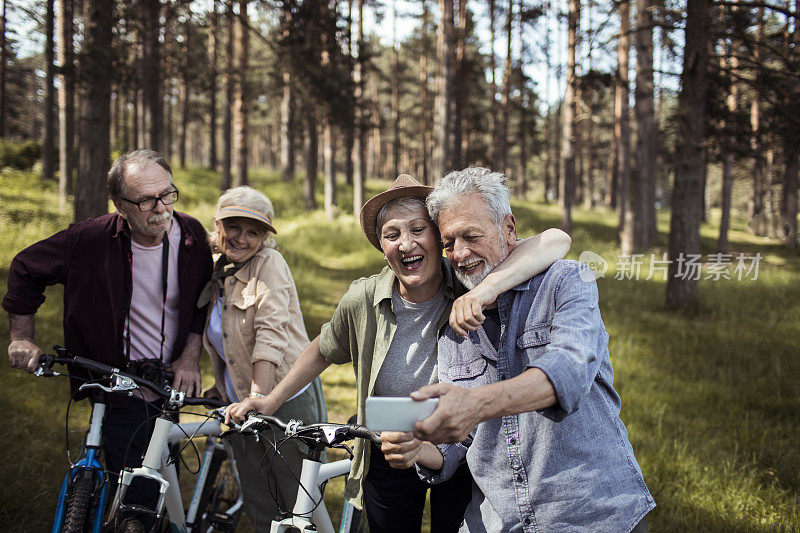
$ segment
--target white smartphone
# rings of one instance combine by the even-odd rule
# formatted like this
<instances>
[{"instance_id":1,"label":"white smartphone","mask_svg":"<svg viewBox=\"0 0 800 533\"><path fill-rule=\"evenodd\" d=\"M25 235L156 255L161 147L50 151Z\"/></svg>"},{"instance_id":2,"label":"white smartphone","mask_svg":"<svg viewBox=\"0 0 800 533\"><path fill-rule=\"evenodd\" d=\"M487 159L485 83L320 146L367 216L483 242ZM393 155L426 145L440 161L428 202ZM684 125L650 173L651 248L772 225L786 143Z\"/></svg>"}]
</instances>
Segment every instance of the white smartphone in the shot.
<instances>
[{"instance_id":1,"label":"white smartphone","mask_svg":"<svg viewBox=\"0 0 800 533\"><path fill-rule=\"evenodd\" d=\"M366 427L374 431L413 431L415 422L426 418L432 414L438 404L438 398L433 398L420 401L416 401L409 397L381 397L371 396L366 399Z\"/></svg>"}]
</instances>

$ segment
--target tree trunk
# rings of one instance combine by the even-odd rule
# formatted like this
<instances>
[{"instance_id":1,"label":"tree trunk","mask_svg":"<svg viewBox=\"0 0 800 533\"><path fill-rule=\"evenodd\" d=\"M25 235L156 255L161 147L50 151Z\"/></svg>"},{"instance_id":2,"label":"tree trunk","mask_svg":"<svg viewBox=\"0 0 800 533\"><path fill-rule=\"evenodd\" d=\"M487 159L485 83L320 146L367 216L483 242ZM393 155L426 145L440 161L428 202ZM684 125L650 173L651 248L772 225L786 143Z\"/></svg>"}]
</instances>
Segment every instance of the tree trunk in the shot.
<instances>
[{"instance_id":1,"label":"tree trunk","mask_svg":"<svg viewBox=\"0 0 800 533\"><path fill-rule=\"evenodd\" d=\"M430 163L429 159L430 149L430 130L428 126L430 119L428 97L428 44L427 35L425 31L421 32L422 48L420 56L419 72L421 111L421 137L420 172L419 179L422 184L427 185L430 181L428 172ZM422 25L423 31L427 26L430 15L427 0L422 0Z\"/></svg>"},{"instance_id":2,"label":"tree trunk","mask_svg":"<svg viewBox=\"0 0 800 533\"><path fill-rule=\"evenodd\" d=\"M161 0L142 0L143 34L142 75L143 105L146 123L144 130L147 136L145 142L147 148L157 151L162 151L161 140L162 116L160 82L161 64L159 35L160 31L160 20Z\"/></svg>"},{"instance_id":3,"label":"tree trunk","mask_svg":"<svg viewBox=\"0 0 800 533\"><path fill-rule=\"evenodd\" d=\"M231 187L232 181L231 169L232 165L232 115L235 81L234 45L235 39L235 17L233 9L233 0L226 0L226 19L227 31L225 72L226 70L226 82L223 127L223 153L221 175L221 190L225 191Z\"/></svg>"},{"instance_id":4,"label":"tree trunk","mask_svg":"<svg viewBox=\"0 0 800 533\"><path fill-rule=\"evenodd\" d=\"M236 174L233 181L234 186L248 185L249 112L249 94L248 81L249 31L248 0L239 0L239 6L238 29L236 49L236 66L237 72L236 76L234 114L237 153L236 162Z\"/></svg>"},{"instance_id":5,"label":"tree trunk","mask_svg":"<svg viewBox=\"0 0 800 533\"><path fill-rule=\"evenodd\" d=\"M209 90L208 94L209 108L209 160L208 165L211 170L216 170L218 166L217 154L218 150L217 145L217 107L216 102L218 86L217 87L218 75L218 58L217 35L219 24L216 0L212 0L212 10L209 15L210 23L208 41L209 69Z\"/></svg>"},{"instance_id":6,"label":"tree trunk","mask_svg":"<svg viewBox=\"0 0 800 533\"><path fill-rule=\"evenodd\" d=\"M652 221L655 217L654 200L651 196L651 182L655 181L657 151L654 102L653 53L653 26L651 0L637 0L637 30L635 34L636 61L636 79L634 112L637 124L636 151L636 170L632 178L625 231L628 241L623 248L627 253L646 250L650 245Z\"/></svg>"},{"instance_id":7,"label":"tree trunk","mask_svg":"<svg viewBox=\"0 0 800 533\"><path fill-rule=\"evenodd\" d=\"M710 32L711 2L707 0L688 0L685 34L685 41L681 87L678 100L678 135L679 145L676 151L676 167L672 199L672 209L669 242L669 262L666 301L668 307L682 309L695 307L698 302L698 281L684 270L684 261L700 253L700 226L702 218L703 147L705 139L705 132L709 55L708 41Z\"/></svg>"},{"instance_id":8,"label":"tree trunk","mask_svg":"<svg viewBox=\"0 0 800 533\"><path fill-rule=\"evenodd\" d=\"M6 26L7 0L2 0L2 11L0 15L0 138L4 138L6 134L6 110L7 106L6 79L6 74L8 58L7 49Z\"/></svg>"},{"instance_id":9,"label":"tree trunk","mask_svg":"<svg viewBox=\"0 0 800 533\"><path fill-rule=\"evenodd\" d=\"M717 253L728 253L728 233L730 225L731 198L733 183L734 148L737 140L735 126L736 117L738 113L738 85L733 81L729 93L726 99L726 105L728 114L723 123L724 132L724 146L722 156L721 216L717 248ZM732 72L738 70L738 60L732 54L729 43L726 61L727 69Z\"/></svg>"},{"instance_id":10,"label":"tree trunk","mask_svg":"<svg viewBox=\"0 0 800 533\"><path fill-rule=\"evenodd\" d=\"M507 161L507 144L510 98L511 72L512 62L512 34L514 6L514 0L508 0L508 5L505 28L506 38L506 51L505 66L504 70L499 119L496 123L496 127L493 145L494 149L494 153L492 158L495 170L506 173Z\"/></svg>"},{"instance_id":11,"label":"tree trunk","mask_svg":"<svg viewBox=\"0 0 800 533\"><path fill-rule=\"evenodd\" d=\"M44 136L42 146L42 179L47 180L55 180L55 156L54 145L56 128L55 109L55 93L54 78L55 74L54 41L54 0L46 0L45 32L45 49L44 53L45 63L45 99L43 119L44 123Z\"/></svg>"},{"instance_id":12,"label":"tree trunk","mask_svg":"<svg viewBox=\"0 0 800 533\"><path fill-rule=\"evenodd\" d=\"M614 141L617 149L616 160L616 203L618 210L618 232L619 238L623 245L623 253L630 253L632 238L626 234L626 219L629 206L630 182L630 137L629 114L629 62L630 40L630 0L621 0L618 5L620 21L617 55L618 66L616 76L615 106L614 113Z\"/></svg>"},{"instance_id":13,"label":"tree trunk","mask_svg":"<svg viewBox=\"0 0 800 533\"><path fill-rule=\"evenodd\" d=\"M393 170L392 175L395 177L399 175L400 133L400 117L399 104L400 106L399 90L398 55L397 30L397 23L396 0L392 0L392 40L391 73L391 105L393 136L392 137L392 160Z\"/></svg>"},{"instance_id":14,"label":"tree trunk","mask_svg":"<svg viewBox=\"0 0 800 533\"><path fill-rule=\"evenodd\" d=\"M446 173L452 153L450 142L451 107L453 68L452 64L454 39L454 7L453 0L440 0L441 15L438 39L438 60L439 64L438 81L438 93L436 97L434 123L434 129L435 143L433 148L432 165L431 172L435 183L439 181Z\"/></svg>"},{"instance_id":15,"label":"tree trunk","mask_svg":"<svg viewBox=\"0 0 800 533\"><path fill-rule=\"evenodd\" d=\"M317 163L318 157L318 139L316 110L314 105L310 103L306 107L305 113L306 121L306 173L304 185L304 205L307 210L312 210L316 208L316 201L315 194L318 169Z\"/></svg>"},{"instance_id":16,"label":"tree trunk","mask_svg":"<svg viewBox=\"0 0 800 533\"><path fill-rule=\"evenodd\" d=\"M453 92L454 107L453 118L453 168L463 168L467 144L466 140L467 134L467 122L465 118L465 101L467 93L465 85L465 78L464 59L466 35L467 0L458 0L458 14L455 43L454 77Z\"/></svg>"},{"instance_id":17,"label":"tree trunk","mask_svg":"<svg viewBox=\"0 0 800 533\"><path fill-rule=\"evenodd\" d=\"M59 203L61 207L65 207L68 193L72 189L71 184L73 177L75 165L75 160L73 147L75 132L75 87L74 64L73 31L73 0L60 0L57 14L59 31L58 48L59 78L60 84L58 96L59 136Z\"/></svg>"},{"instance_id":18,"label":"tree trunk","mask_svg":"<svg viewBox=\"0 0 800 533\"><path fill-rule=\"evenodd\" d=\"M497 94L496 65L495 45L496 37L496 22L495 18L496 12L496 0L488 0L490 38L490 57L489 68L490 72L489 97L490 112L489 121L489 130L491 137L489 140L489 153L487 154L493 162L493 149L499 114L498 106L496 98Z\"/></svg>"},{"instance_id":19,"label":"tree trunk","mask_svg":"<svg viewBox=\"0 0 800 533\"><path fill-rule=\"evenodd\" d=\"M364 100L364 85L366 44L364 38L364 0L358 0L358 39L357 43L358 55L354 68L355 100L356 109L355 114L355 132L353 152L354 170L353 174L354 214L357 221L360 217L360 212L364 199L365 175L365 160L367 120L367 113Z\"/></svg>"},{"instance_id":20,"label":"tree trunk","mask_svg":"<svg viewBox=\"0 0 800 533\"><path fill-rule=\"evenodd\" d=\"M577 80L576 69L576 55L578 28L580 17L580 8L578 0L569 0L568 17L568 52L566 69L567 75L567 83L563 106L563 113L561 167L562 182L561 191L562 218L561 225L562 230L568 233L572 232L572 220L571 211L574 198L575 178L575 162L576 144L575 129Z\"/></svg>"},{"instance_id":21,"label":"tree trunk","mask_svg":"<svg viewBox=\"0 0 800 533\"><path fill-rule=\"evenodd\" d=\"M112 39L113 15L114 2L110 0L84 0L84 33L80 64L81 68L81 131L80 138L85 145L80 152L79 163L79 186L80 194L76 195L74 206L74 220L79 221L107 213L107 201L105 193L106 176L110 165L110 146L109 142L111 78L108 74L113 69Z\"/></svg>"}]
</instances>

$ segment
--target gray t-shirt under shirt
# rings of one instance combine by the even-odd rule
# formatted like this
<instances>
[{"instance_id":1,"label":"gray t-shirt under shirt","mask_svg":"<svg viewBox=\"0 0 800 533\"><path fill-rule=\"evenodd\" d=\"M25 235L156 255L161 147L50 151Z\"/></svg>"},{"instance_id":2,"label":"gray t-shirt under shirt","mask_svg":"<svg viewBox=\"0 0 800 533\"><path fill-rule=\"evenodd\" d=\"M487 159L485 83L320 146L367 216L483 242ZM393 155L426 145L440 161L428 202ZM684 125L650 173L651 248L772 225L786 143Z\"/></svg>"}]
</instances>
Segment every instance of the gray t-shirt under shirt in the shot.
<instances>
[{"instance_id":1,"label":"gray t-shirt under shirt","mask_svg":"<svg viewBox=\"0 0 800 533\"><path fill-rule=\"evenodd\" d=\"M373 396L406 396L423 386L437 382L437 350L438 332L436 327L439 317L446 311L447 303L442 286L436 296L426 302L415 303L404 300L394 288L392 296L392 307L397 319L397 328L393 337L384 362L375 381Z\"/></svg>"}]
</instances>

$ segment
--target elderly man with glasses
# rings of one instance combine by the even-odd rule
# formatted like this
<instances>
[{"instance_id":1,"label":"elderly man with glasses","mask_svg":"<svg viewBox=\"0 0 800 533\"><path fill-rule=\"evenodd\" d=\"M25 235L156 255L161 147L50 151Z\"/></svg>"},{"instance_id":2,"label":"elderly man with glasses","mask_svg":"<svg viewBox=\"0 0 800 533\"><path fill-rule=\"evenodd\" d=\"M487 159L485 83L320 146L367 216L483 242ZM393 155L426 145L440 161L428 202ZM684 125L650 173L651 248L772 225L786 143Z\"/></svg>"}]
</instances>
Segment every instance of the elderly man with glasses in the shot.
<instances>
[{"instance_id":1,"label":"elderly man with glasses","mask_svg":"<svg viewBox=\"0 0 800 533\"><path fill-rule=\"evenodd\" d=\"M56 284L64 285L64 343L73 353L119 368L134 369L143 365L170 365L174 375L173 387L192 396L201 392L199 361L205 310L196 308L196 301L212 271L211 255L204 228L197 220L172 209L180 194L172 182L171 170L164 157L154 151L140 150L117 158L108 174L107 188L117 212L77 223L21 251L10 264L7 293L1 304L9 314L11 325L8 353L10 366L33 372L43 351L35 342L33 317L44 300L44 287ZM152 429L150 418L155 411L147 402L156 398L143 395L135 398L121 397L110 398L103 430L103 445L107 471L117 473L125 466L137 466ZM156 500L156 490L134 484L128 492L125 502L151 506ZM78 399L86 394L78 393L79 380L72 379L72 395Z\"/></svg>"}]
</instances>

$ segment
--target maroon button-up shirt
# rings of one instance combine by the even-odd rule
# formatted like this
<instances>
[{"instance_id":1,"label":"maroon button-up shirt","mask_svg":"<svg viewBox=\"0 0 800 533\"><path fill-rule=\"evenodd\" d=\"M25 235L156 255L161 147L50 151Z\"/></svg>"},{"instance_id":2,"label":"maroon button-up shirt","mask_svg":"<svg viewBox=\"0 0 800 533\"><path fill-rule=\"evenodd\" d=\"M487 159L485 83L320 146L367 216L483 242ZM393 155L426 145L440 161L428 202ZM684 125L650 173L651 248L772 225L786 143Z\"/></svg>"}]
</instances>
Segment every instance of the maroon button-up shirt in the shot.
<instances>
[{"instance_id":1,"label":"maroon button-up shirt","mask_svg":"<svg viewBox=\"0 0 800 533\"><path fill-rule=\"evenodd\" d=\"M118 214L108 214L71 225L66 229L19 252L10 265L7 291L1 306L9 313L20 315L34 314L45 299L44 292L46 285L64 284L64 345L76 354L119 368L125 367L123 327L131 300L132 288L130 231L126 222ZM196 308L197 299L212 271L211 253L204 228L197 220L185 214L174 212L174 219L180 226L182 234L178 258L179 302L177 335L172 351L174 359L181 355L189 333L202 334L206 310ZM78 384L73 380L73 394Z\"/></svg>"}]
</instances>

